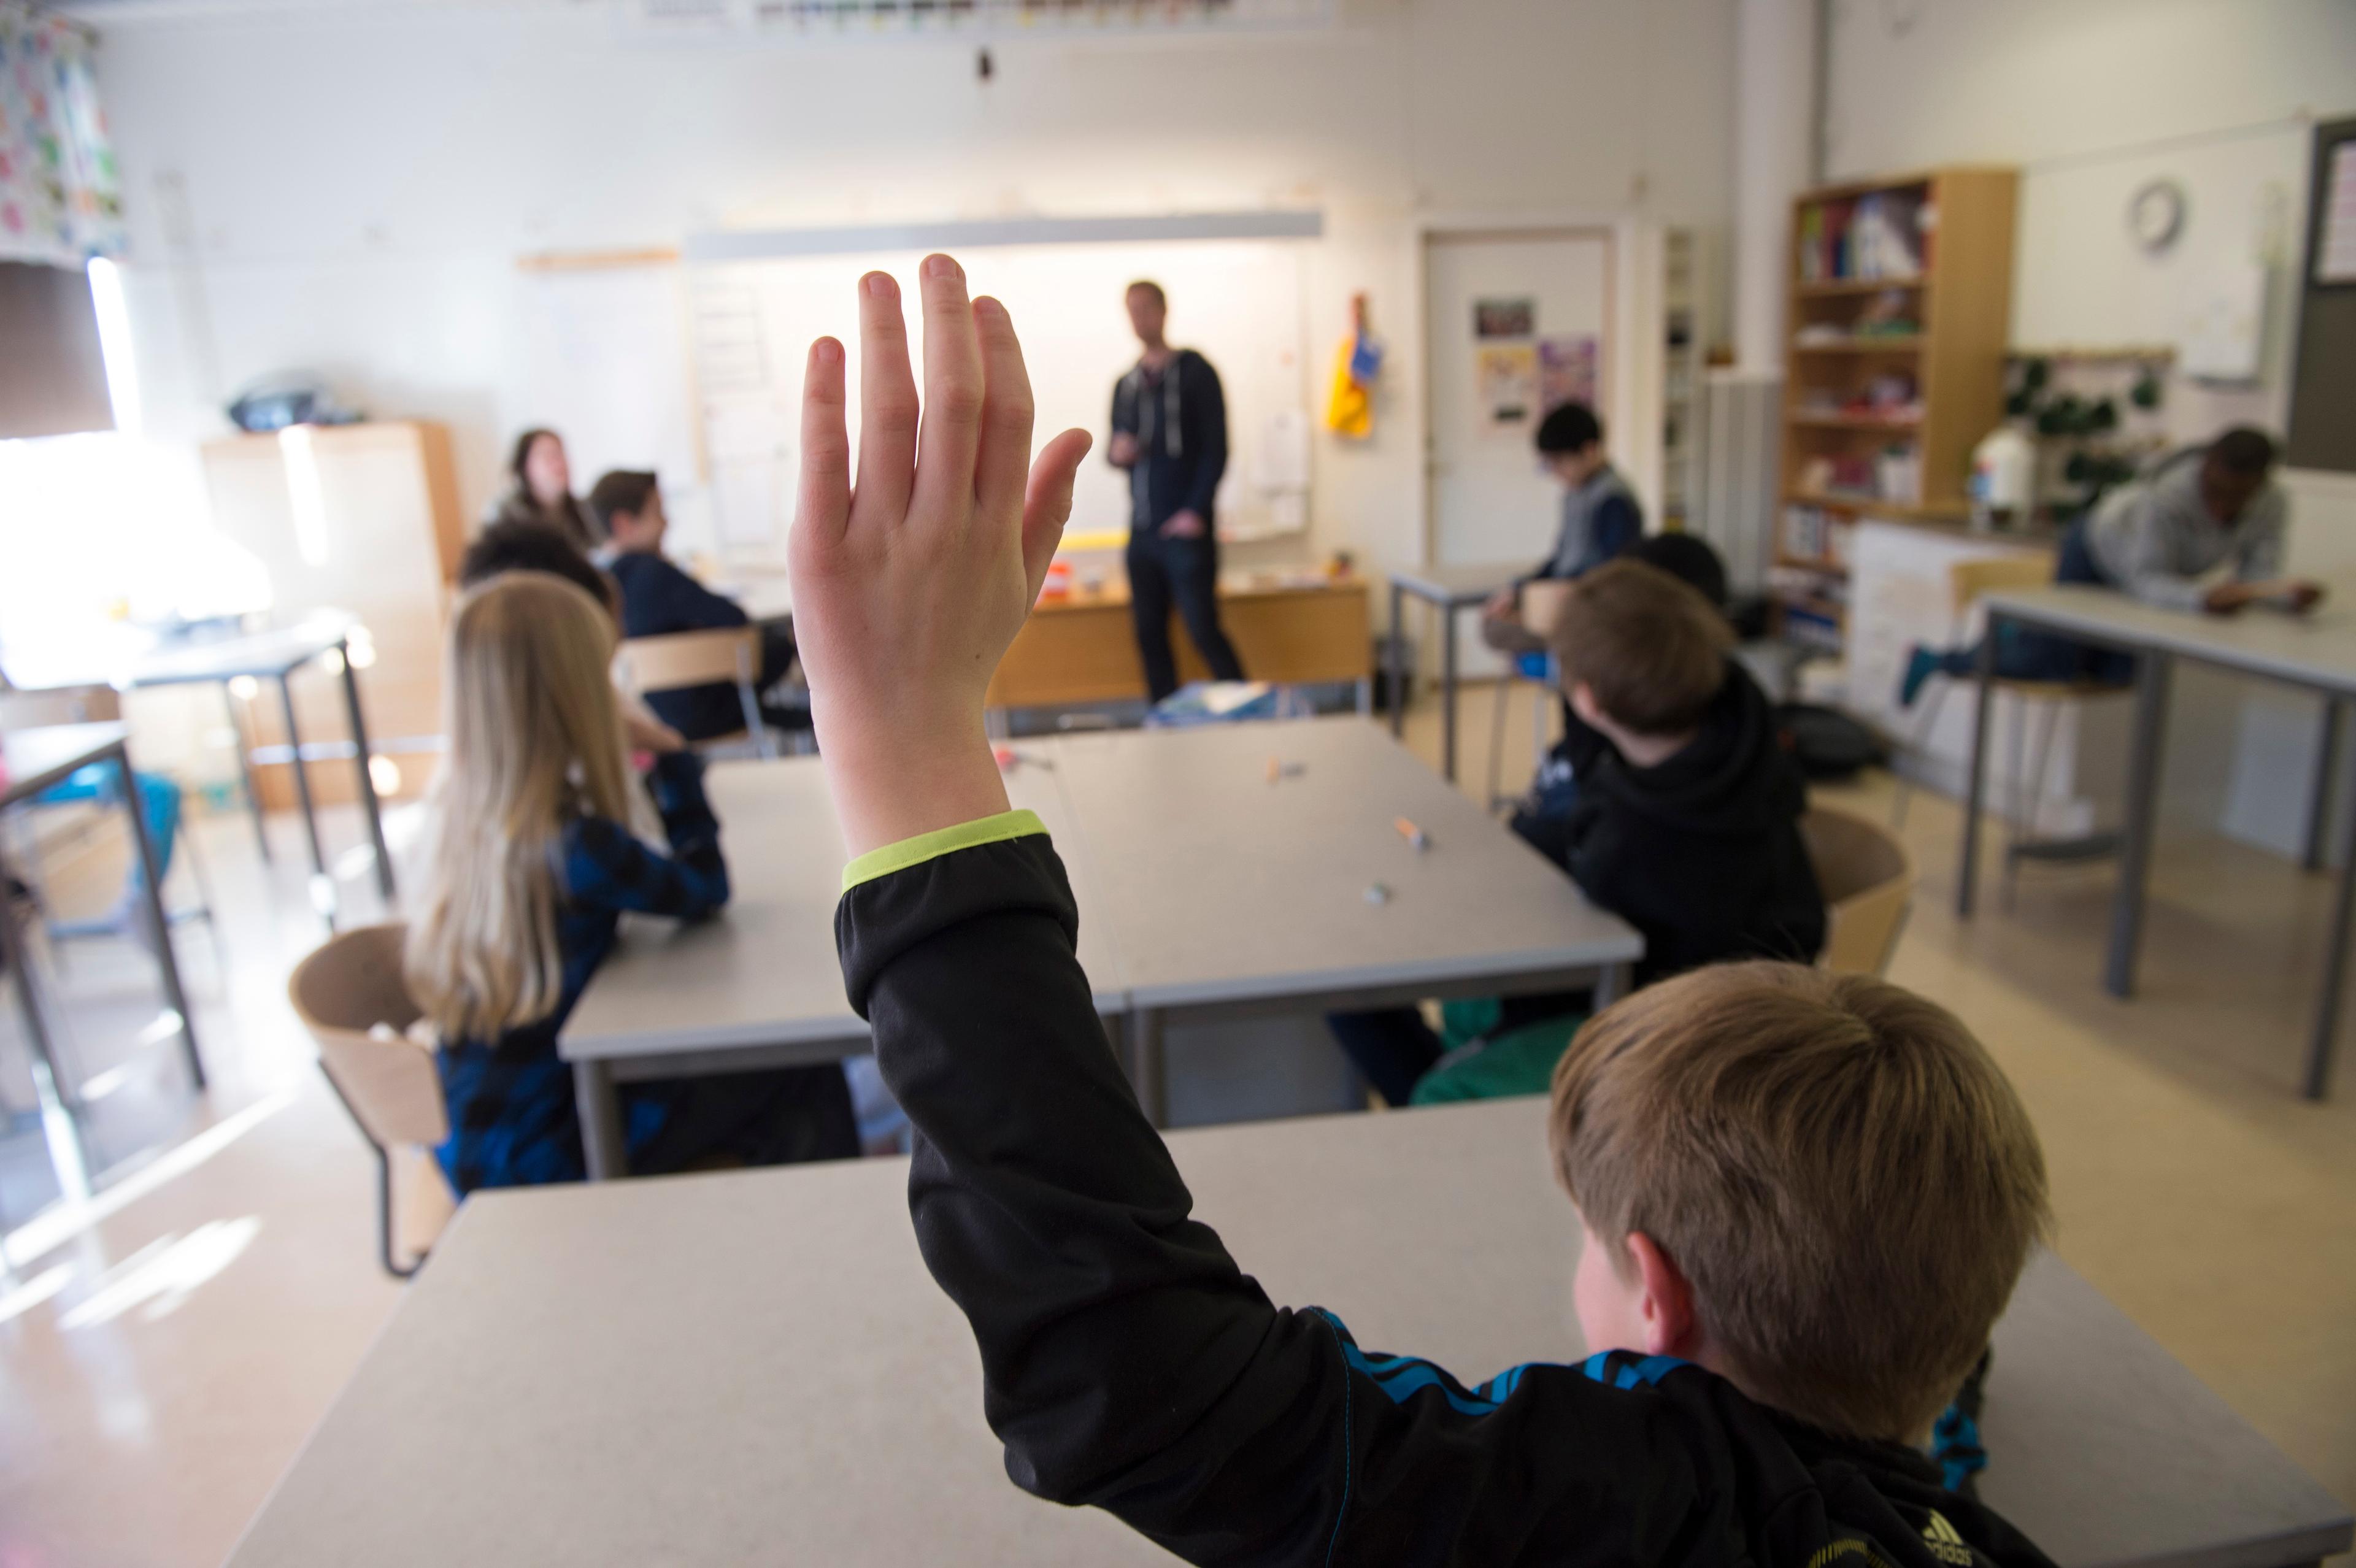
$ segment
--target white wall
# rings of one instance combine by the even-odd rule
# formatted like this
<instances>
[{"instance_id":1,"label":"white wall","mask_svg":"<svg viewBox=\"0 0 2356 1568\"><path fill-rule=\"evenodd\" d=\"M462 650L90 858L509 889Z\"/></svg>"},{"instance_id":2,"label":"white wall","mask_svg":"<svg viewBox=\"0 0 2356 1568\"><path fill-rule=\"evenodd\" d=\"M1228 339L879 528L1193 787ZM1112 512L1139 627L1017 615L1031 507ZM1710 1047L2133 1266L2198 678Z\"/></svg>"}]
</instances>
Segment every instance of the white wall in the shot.
<instances>
[{"instance_id":1,"label":"white wall","mask_svg":"<svg viewBox=\"0 0 2356 1568\"><path fill-rule=\"evenodd\" d=\"M995 43L996 80L979 82L970 47L907 39L818 45L651 43L600 5L445 8L358 3L102 25L101 83L123 171L133 235L132 298L155 434L187 441L220 430L219 404L248 378L295 365L322 369L379 412L442 418L455 426L467 504L490 497L505 438L537 416L520 395L517 255L531 251L669 244L700 229L978 217L1321 206L1329 223L1307 269L1315 354L1342 336L1351 292L1365 289L1390 353L1376 437L1355 448L1319 440L1312 547L1354 546L1373 564L1415 557L1421 481L1416 219L1439 212L1634 214L1722 233L1729 219L1733 0L1344 0L1336 27L1306 34Z\"/></svg>"},{"instance_id":2,"label":"white wall","mask_svg":"<svg viewBox=\"0 0 2356 1568\"><path fill-rule=\"evenodd\" d=\"M2003 163L2021 168L2012 342L2029 347L2172 341L2190 293L2206 272L2238 256L2263 260L2275 272L2258 382L2225 389L2172 381L2166 413L2170 434L2190 441L2236 421L2283 428L2311 122L2356 109L2356 6L2346 0L1826 0L1834 7L1826 95L1827 176L1836 179L1951 163ZM2297 849L2312 770L2316 708L2311 699L2190 673L2179 682L2169 758L2173 811L2285 854ZM2356 588L2356 491L2339 475L2290 473L2294 569L2342 576ZM2126 199L2146 180L2165 175L2190 192L2184 238L2160 259L2137 251L2126 230Z\"/></svg>"}]
</instances>

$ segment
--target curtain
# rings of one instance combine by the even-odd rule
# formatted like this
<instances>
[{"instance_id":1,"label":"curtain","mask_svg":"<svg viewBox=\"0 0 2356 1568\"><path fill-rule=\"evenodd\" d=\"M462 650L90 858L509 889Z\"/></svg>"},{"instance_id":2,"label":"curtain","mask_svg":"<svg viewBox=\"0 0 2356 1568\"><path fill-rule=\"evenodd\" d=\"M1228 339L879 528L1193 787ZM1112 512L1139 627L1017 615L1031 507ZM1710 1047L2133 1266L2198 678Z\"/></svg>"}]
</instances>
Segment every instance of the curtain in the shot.
<instances>
[{"instance_id":1,"label":"curtain","mask_svg":"<svg viewBox=\"0 0 2356 1568\"><path fill-rule=\"evenodd\" d=\"M30 7L21 0L0 0L0 259L80 268L91 256L113 254L122 249L122 214L117 171L99 107L91 34L75 23Z\"/></svg>"}]
</instances>

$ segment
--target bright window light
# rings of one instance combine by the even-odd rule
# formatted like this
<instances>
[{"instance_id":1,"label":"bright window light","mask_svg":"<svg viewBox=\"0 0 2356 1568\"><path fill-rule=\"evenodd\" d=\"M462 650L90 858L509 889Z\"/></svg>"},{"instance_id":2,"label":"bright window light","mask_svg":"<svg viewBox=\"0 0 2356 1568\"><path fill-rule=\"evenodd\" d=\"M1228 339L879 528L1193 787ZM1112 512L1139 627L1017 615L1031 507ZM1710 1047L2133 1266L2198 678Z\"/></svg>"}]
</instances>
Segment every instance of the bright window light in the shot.
<instances>
[{"instance_id":1,"label":"bright window light","mask_svg":"<svg viewBox=\"0 0 2356 1568\"><path fill-rule=\"evenodd\" d=\"M325 566L327 557L327 533L323 487L313 443L313 430L307 425L291 425L277 433L288 482L293 525L297 549L306 565Z\"/></svg>"},{"instance_id":2,"label":"bright window light","mask_svg":"<svg viewBox=\"0 0 2356 1568\"><path fill-rule=\"evenodd\" d=\"M97 256L87 263L87 273L93 299L104 370L114 426L119 432L135 438L142 433L143 409L131 325L123 293L121 268L110 259Z\"/></svg>"}]
</instances>

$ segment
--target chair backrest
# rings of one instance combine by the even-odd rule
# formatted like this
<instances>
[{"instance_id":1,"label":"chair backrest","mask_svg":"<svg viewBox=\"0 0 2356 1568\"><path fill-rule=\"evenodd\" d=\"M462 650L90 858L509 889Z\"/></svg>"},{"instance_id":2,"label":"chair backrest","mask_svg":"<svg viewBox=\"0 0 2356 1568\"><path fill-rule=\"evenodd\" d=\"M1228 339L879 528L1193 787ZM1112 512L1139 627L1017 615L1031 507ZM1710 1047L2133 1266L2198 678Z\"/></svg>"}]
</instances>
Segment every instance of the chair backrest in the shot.
<instances>
[{"instance_id":1,"label":"chair backrest","mask_svg":"<svg viewBox=\"0 0 2356 1568\"><path fill-rule=\"evenodd\" d=\"M1880 975L1886 967L1911 904L1915 871L1902 841L1879 824L1843 812L1815 807L1803 815L1800 828L1827 909L1826 944L1820 963L1837 973Z\"/></svg>"},{"instance_id":2,"label":"chair backrest","mask_svg":"<svg viewBox=\"0 0 2356 1568\"><path fill-rule=\"evenodd\" d=\"M9 688L0 692L0 730L25 729L57 725L120 720L122 714L120 694L111 686L97 684L28 690Z\"/></svg>"},{"instance_id":3,"label":"chair backrest","mask_svg":"<svg viewBox=\"0 0 2356 1568\"><path fill-rule=\"evenodd\" d=\"M1981 596L1988 593L2014 589L2046 586L2052 581L2054 567L2051 559L2046 555L2018 553L1954 561L1948 570L1952 608L1959 622Z\"/></svg>"},{"instance_id":4,"label":"chair backrest","mask_svg":"<svg viewBox=\"0 0 2356 1568\"><path fill-rule=\"evenodd\" d=\"M381 1147L440 1145L449 1135L447 1115L432 1052L406 1037L423 1011L408 993L402 970L406 925L395 923L353 929L332 938L299 963L289 978L289 996L295 1011L318 1045L323 1065L369 1136ZM370 1033L379 1023L389 1027L398 1039Z\"/></svg>"},{"instance_id":5,"label":"chair backrest","mask_svg":"<svg viewBox=\"0 0 2356 1568\"><path fill-rule=\"evenodd\" d=\"M681 633L626 639L616 655L624 686L641 694L716 684L751 685L759 664L758 629L747 626Z\"/></svg>"}]
</instances>

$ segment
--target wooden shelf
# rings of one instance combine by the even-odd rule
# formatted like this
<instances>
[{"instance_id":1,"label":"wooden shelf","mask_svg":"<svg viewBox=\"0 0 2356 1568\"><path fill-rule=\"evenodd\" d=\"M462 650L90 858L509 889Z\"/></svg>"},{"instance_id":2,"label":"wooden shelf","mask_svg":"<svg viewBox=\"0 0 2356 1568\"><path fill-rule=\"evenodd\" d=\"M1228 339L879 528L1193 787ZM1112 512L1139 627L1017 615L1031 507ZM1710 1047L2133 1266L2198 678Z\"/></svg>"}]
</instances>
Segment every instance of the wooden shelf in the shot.
<instances>
[{"instance_id":1,"label":"wooden shelf","mask_svg":"<svg viewBox=\"0 0 2356 1568\"><path fill-rule=\"evenodd\" d=\"M1924 342L1923 334L1913 334L1853 337L1837 340L1805 341L1795 337L1791 345L1794 353L1850 353L1912 352L1919 349Z\"/></svg>"},{"instance_id":2,"label":"wooden shelf","mask_svg":"<svg viewBox=\"0 0 2356 1568\"><path fill-rule=\"evenodd\" d=\"M1826 575L1846 578L1848 574L1848 567L1844 563L1826 558L1800 556L1777 549L1772 562L1776 567L1816 572Z\"/></svg>"},{"instance_id":3,"label":"wooden shelf","mask_svg":"<svg viewBox=\"0 0 2356 1568\"><path fill-rule=\"evenodd\" d=\"M1815 280L1801 282L1795 285L1795 293L1801 297L1840 297L1876 293L1891 289L1920 289L1929 285L1929 274L1924 273L1904 278Z\"/></svg>"},{"instance_id":4,"label":"wooden shelf","mask_svg":"<svg viewBox=\"0 0 2356 1568\"><path fill-rule=\"evenodd\" d=\"M1968 508L1963 504L1903 504L1868 497L1856 497L1788 491L1781 498L1785 505L1804 506L1852 514L1866 514L1904 521L1961 522L1968 517Z\"/></svg>"},{"instance_id":5,"label":"wooden shelf","mask_svg":"<svg viewBox=\"0 0 2356 1568\"><path fill-rule=\"evenodd\" d=\"M1795 412L1788 416L1789 422L1797 426L1812 428L1906 433L1919 430L1922 421L1919 415L1895 420L1866 415L1829 413Z\"/></svg>"}]
</instances>

